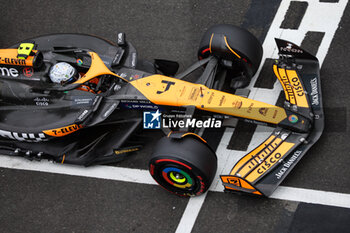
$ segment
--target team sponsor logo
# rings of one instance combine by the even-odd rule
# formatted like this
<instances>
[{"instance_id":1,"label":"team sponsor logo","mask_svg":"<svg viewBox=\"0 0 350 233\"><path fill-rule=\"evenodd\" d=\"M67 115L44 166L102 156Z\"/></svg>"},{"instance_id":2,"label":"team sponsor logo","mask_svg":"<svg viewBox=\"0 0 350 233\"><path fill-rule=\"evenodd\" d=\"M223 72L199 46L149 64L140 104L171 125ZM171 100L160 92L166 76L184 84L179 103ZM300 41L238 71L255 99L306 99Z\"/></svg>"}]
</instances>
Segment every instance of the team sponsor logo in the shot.
<instances>
[{"instance_id":1,"label":"team sponsor logo","mask_svg":"<svg viewBox=\"0 0 350 233\"><path fill-rule=\"evenodd\" d=\"M241 187L241 183L239 178L235 177L230 177L227 179L228 183L229 183L239 187Z\"/></svg>"},{"instance_id":2,"label":"team sponsor logo","mask_svg":"<svg viewBox=\"0 0 350 233\"><path fill-rule=\"evenodd\" d=\"M126 108L131 109L141 109L150 110L154 110L156 111L159 107L156 105L147 100L121 100L119 105L118 107Z\"/></svg>"},{"instance_id":3,"label":"team sponsor logo","mask_svg":"<svg viewBox=\"0 0 350 233\"><path fill-rule=\"evenodd\" d=\"M235 108L240 109L242 106L242 101L238 101L240 100L232 102L232 106Z\"/></svg>"},{"instance_id":4,"label":"team sponsor logo","mask_svg":"<svg viewBox=\"0 0 350 233\"><path fill-rule=\"evenodd\" d=\"M117 108L118 104L117 103L113 103L110 107L104 114L104 115L102 116L107 117Z\"/></svg>"},{"instance_id":5,"label":"team sponsor logo","mask_svg":"<svg viewBox=\"0 0 350 233\"><path fill-rule=\"evenodd\" d=\"M88 110L84 110L77 119L80 121L82 121L84 118L85 120L85 118L87 115L89 111Z\"/></svg>"},{"instance_id":6,"label":"team sponsor logo","mask_svg":"<svg viewBox=\"0 0 350 233\"><path fill-rule=\"evenodd\" d=\"M225 103L226 99L225 95L223 95L220 100L219 105L220 106L221 106Z\"/></svg>"},{"instance_id":7,"label":"team sponsor logo","mask_svg":"<svg viewBox=\"0 0 350 233\"><path fill-rule=\"evenodd\" d=\"M260 114L264 116L266 116L267 112L268 112L268 108L260 108L259 111Z\"/></svg>"},{"instance_id":8,"label":"team sponsor logo","mask_svg":"<svg viewBox=\"0 0 350 233\"><path fill-rule=\"evenodd\" d=\"M72 97L74 98L73 100L75 105L91 105L93 101L93 99L91 98L83 98L76 96L78 97Z\"/></svg>"},{"instance_id":9,"label":"team sponsor logo","mask_svg":"<svg viewBox=\"0 0 350 233\"><path fill-rule=\"evenodd\" d=\"M273 115L273 119L275 119L277 115L278 111L279 110L275 110Z\"/></svg>"},{"instance_id":10,"label":"team sponsor logo","mask_svg":"<svg viewBox=\"0 0 350 233\"><path fill-rule=\"evenodd\" d=\"M0 59L1 63L5 64L14 65L18 65L25 66L26 64L26 60L24 59L7 58L4 58L0 57Z\"/></svg>"},{"instance_id":11,"label":"team sponsor logo","mask_svg":"<svg viewBox=\"0 0 350 233\"><path fill-rule=\"evenodd\" d=\"M23 72L24 76L25 76L29 78L33 76L34 72L33 68L31 67L25 67L23 70Z\"/></svg>"},{"instance_id":12,"label":"team sponsor logo","mask_svg":"<svg viewBox=\"0 0 350 233\"><path fill-rule=\"evenodd\" d=\"M277 142L275 141L269 145L262 151L258 154L257 153L256 158L252 159L247 165L248 169L250 170L254 168L259 164L276 149L278 146L279 141ZM260 174L261 174L259 169L258 172ZM271 161L270 161L271 163L273 162ZM269 165L268 167L270 167Z\"/></svg>"},{"instance_id":13,"label":"team sponsor logo","mask_svg":"<svg viewBox=\"0 0 350 233\"><path fill-rule=\"evenodd\" d=\"M46 136L42 133L37 133L39 134L33 133L23 133L13 132L2 130L0 130L0 136L3 137L19 141L34 142L38 142L47 140Z\"/></svg>"},{"instance_id":14,"label":"team sponsor logo","mask_svg":"<svg viewBox=\"0 0 350 233\"><path fill-rule=\"evenodd\" d=\"M285 47L280 47L280 50L286 52L298 53L302 54L303 52L303 50L295 48L292 47L294 46L290 43L287 43L287 46Z\"/></svg>"},{"instance_id":15,"label":"team sponsor logo","mask_svg":"<svg viewBox=\"0 0 350 233\"><path fill-rule=\"evenodd\" d=\"M76 61L77 65L82 66L83 64L83 63L82 59L77 59Z\"/></svg>"},{"instance_id":16,"label":"team sponsor logo","mask_svg":"<svg viewBox=\"0 0 350 233\"><path fill-rule=\"evenodd\" d=\"M169 90L172 85L175 85L175 82L168 81L166 80L162 80L162 82L160 82L166 84L166 86L164 90L162 91L157 91L157 94L161 94Z\"/></svg>"},{"instance_id":17,"label":"team sponsor logo","mask_svg":"<svg viewBox=\"0 0 350 233\"><path fill-rule=\"evenodd\" d=\"M118 155L126 153L134 152L139 150L139 148L137 147L133 148L123 149L118 150L114 150L114 152L117 156Z\"/></svg>"},{"instance_id":18,"label":"team sponsor logo","mask_svg":"<svg viewBox=\"0 0 350 233\"><path fill-rule=\"evenodd\" d=\"M290 80L292 81L293 88L296 92L298 96L304 96L304 91L301 83L298 77L294 77Z\"/></svg>"},{"instance_id":19,"label":"team sponsor logo","mask_svg":"<svg viewBox=\"0 0 350 233\"><path fill-rule=\"evenodd\" d=\"M263 165L258 168L257 171L258 174L262 174L264 173L273 165L283 156L281 153L276 153L274 154L264 161Z\"/></svg>"},{"instance_id":20,"label":"team sponsor logo","mask_svg":"<svg viewBox=\"0 0 350 233\"><path fill-rule=\"evenodd\" d=\"M318 85L317 78L313 78L310 82L312 90L311 95L310 93L312 101L312 105L319 105L319 98Z\"/></svg>"},{"instance_id":21,"label":"team sponsor logo","mask_svg":"<svg viewBox=\"0 0 350 233\"><path fill-rule=\"evenodd\" d=\"M212 92L209 97L208 102L208 104L211 104L212 101L214 96L214 92Z\"/></svg>"},{"instance_id":22,"label":"team sponsor logo","mask_svg":"<svg viewBox=\"0 0 350 233\"><path fill-rule=\"evenodd\" d=\"M191 91L188 99L195 101L196 101L199 95L200 91L200 89L196 87L193 87ZM171 83L175 84L176 83L170 82Z\"/></svg>"},{"instance_id":23,"label":"team sponsor logo","mask_svg":"<svg viewBox=\"0 0 350 233\"><path fill-rule=\"evenodd\" d=\"M76 131L77 131L82 128L82 125L73 124L65 127L54 129L53 129L42 131L46 134L50 136L57 137L61 137L72 133Z\"/></svg>"},{"instance_id":24,"label":"team sponsor logo","mask_svg":"<svg viewBox=\"0 0 350 233\"><path fill-rule=\"evenodd\" d=\"M275 175L277 179L281 179L282 177L285 173L299 157L302 153L302 151L298 150L296 151L295 151L291 158L285 163L284 162L283 166Z\"/></svg>"},{"instance_id":25,"label":"team sponsor logo","mask_svg":"<svg viewBox=\"0 0 350 233\"><path fill-rule=\"evenodd\" d=\"M37 97L35 98L34 99L35 105L40 106L48 106L49 104L49 102L50 100L44 97Z\"/></svg>"},{"instance_id":26,"label":"team sponsor logo","mask_svg":"<svg viewBox=\"0 0 350 233\"><path fill-rule=\"evenodd\" d=\"M0 67L0 75L3 76L14 77L18 77L19 75L19 73L17 69L13 68Z\"/></svg>"},{"instance_id":27,"label":"team sponsor logo","mask_svg":"<svg viewBox=\"0 0 350 233\"><path fill-rule=\"evenodd\" d=\"M298 118L297 116L293 114L294 115L290 115L288 118L289 122L293 123L293 124L297 123L299 119Z\"/></svg>"},{"instance_id":28,"label":"team sponsor logo","mask_svg":"<svg viewBox=\"0 0 350 233\"><path fill-rule=\"evenodd\" d=\"M252 108L254 105L254 103L251 103L247 110L248 113L251 113L252 109Z\"/></svg>"},{"instance_id":29,"label":"team sponsor logo","mask_svg":"<svg viewBox=\"0 0 350 233\"><path fill-rule=\"evenodd\" d=\"M289 81L287 77L288 76L282 75L281 74L281 79L283 83L286 90L284 91L286 91L289 98L292 103L296 102L295 101L295 99L293 91L292 86Z\"/></svg>"},{"instance_id":30,"label":"team sponsor logo","mask_svg":"<svg viewBox=\"0 0 350 233\"><path fill-rule=\"evenodd\" d=\"M186 85L185 87L184 85L181 91L180 96L181 98L185 93L186 89Z\"/></svg>"}]
</instances>

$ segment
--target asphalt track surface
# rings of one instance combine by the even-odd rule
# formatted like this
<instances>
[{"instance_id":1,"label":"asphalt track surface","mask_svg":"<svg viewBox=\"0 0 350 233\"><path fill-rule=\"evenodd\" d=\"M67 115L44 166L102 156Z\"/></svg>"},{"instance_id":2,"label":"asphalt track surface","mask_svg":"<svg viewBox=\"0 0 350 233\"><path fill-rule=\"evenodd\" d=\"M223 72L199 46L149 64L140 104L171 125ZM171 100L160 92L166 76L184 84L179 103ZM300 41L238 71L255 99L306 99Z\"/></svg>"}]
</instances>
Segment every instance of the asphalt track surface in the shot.
<instances>
[{"instance_id":1,"label":"asphalt track surface","mask_svg":"<svg viewBox=\"0 0 350 233\"><path fill-rule=\"evenodd\" d=\"M281 186L309 190L327 191L346 195L345 204L335 205L328 203L305 201L297 198L293 201L281 198L271 199L230 194L214 191L209 191L205 197L187 199L174 196L155 185L106 179L92 176L52 173L21 169L21 160L14 162L10 167L0 164L0 232L191 232L230 232L349 232L350 207L350 171L348 167L350 146L349 139L350 80L348 76L349 53L350 7L346 1L327 0L289 1L282 0L264 1L215 0L206 2L178 0L174 1L74 1L1 1L0 46L5 47L26 38L49 33L72 32L94 34L114 41L117 32L125 32L128 40L137 48L139 57L146 59L161 58L179 61L182 70L196 60L197 47L202 33L213 24L226 23L243 26L256 35L268 50L269 46L264 39L271 34L280 33L279 29L273 31L274 21L283 7L293 6L282 15L282 22L276 27L285 29L282 37L303 45L323 60L321 72L323 97L326 108L326 129L321 139L308 153L284 181ZM156 140L162 135L157 132L147 131L142 134L148 138L148 143L142 152L138 152L116 166L120 168L147 169L148 157ZM216 146L220 149L225 136L229 135L228 144L222 151L226 153L244 153L243 149L236 146L233 138L241 138L240 144L251 144L253 133L240 134L237 130L232 134L218 132ZM258 92L272 90L270 73L263 69L254 86ZM328 18L312 17L310 11L317 8L320 4L328 4ZM305 24L313 26L324 20L320 30L302 30ZM327 21L331 21L337 11L341 17L332 25L327 27ZM325 43L330 38L329 46ZM324 198L329 194L323 192Z\"/></svg>"}]
</instances>

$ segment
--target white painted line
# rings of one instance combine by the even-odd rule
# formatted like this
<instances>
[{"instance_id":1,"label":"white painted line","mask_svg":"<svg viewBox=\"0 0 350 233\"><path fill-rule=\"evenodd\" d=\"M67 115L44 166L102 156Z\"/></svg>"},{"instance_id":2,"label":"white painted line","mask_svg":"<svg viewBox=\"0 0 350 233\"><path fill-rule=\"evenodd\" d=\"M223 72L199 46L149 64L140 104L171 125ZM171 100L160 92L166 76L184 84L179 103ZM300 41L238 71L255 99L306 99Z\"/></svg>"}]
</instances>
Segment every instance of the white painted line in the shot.
<instances>
[{"instance_id":1,"label":"white painted line","mask_svg":"<svg viewBox=\"0 0 350 233\"><path fill-rule=\"evenodd\" d=\"M231 154L232 150L227 150L227 147L233 134L234 130L233 128L226 128L224 133L218 146L216 151L217 159L217 170L213 181L211 185L210 189L214 189L218 186L222 187L221 180L219 176L222 174L226 174L225 169L226 165L228 162L232 162L232 166L233 166L235 162L234 158L232 158Z\"/></svg>"},{"instance_id":2,"label":"white painted line","mask_svg":"<svg viewBox=\"0 0 350 233\"><path fill-rule=\"evenodd\" d=\"M308 2L308 7L303 18L299 27L297 30L285 29L279 29L281 33L281 37L286 39L293 38L294 42L300 45L305 36L308 31L320 32L324 32L325 34L320 45L316 56L319 60L321 66L328 52L329 48L342 17L347 4L349 0L341 0L337 3L320 2L317 0L299 0ZM325 16L325 12L328 14Z\"/></svg>"},{"instance_id":3,"label":"white painted line","mask_svg":"<svg viewBox=\"0 0 350 233\"><path fill-rule=\"evenodd\" d=\"M197 197L192 197L190 198L182 217L178 226L175 233L189 233L191 232L196 220L198 215L205 200L207 193Z\"/></svg>"},{"instance_id":4,"label":"white painted line","mask_svg":"<svg viewBox=\"0 0 350 233\"><path fill-rule=\"evenodd\" d=\"M307 189L280 186L276 190L270 197L271 198L285 200L301 202L308 203L326 205L346 208L350 208L350 194L346 194L333 192L322 191Z\"/></svg>"},{"instance_id":5,"label":"white painted line","mask_svg":"<svg viewBox=\"0 0 350 233\"><path fill-rule=\"evenodd\" d=\"M198 197L191 197L182 216L177 228L176 233L190 233L194 225L203 204L205 200L207 193L206 193ZM218 166L216 174L214 180L210 186L209 190L213 187L215 187L219 185L222 186L219 176L222 169L224 169L226 161L228 158L228 156L222 154L220 150L226 149L232 135L234 129L230 128L226 128L225 132L216 151L218 158Z\"/></svg>"},{"instance_id":6,"label":"white painted line","mask_svg":"<svg viewBox=\"0 0 350 233\"><path fill-rule=\"evenodd\" d=\"M147 184L157 184L151 176L148 170L135 169L118 167L106 166L96 166L86 167L66 164L62 164L54 163L44 160L40 161L30 161L26 159L20 157L16 157L1 155L0 158L0 167L7 168L23 170L35 171L53 173L58 174L78 176L112 180L128 182Z\"/></svg>"},{"instance_id":7,"label":"white painted line","mask_svg":"<svg viewBox=\"0 0 350 233\"><path fill-rule=\"evenodd\" d=\"M2 155L0 158L0 167L7 168L43 172L67 175L79 176L93 178L104 179L145 184L157 185L147 170L124 168L119 167L101 166L85 167L70 165L63 165L45 161L38 162L34 161L30 161L23 158ZM347 208L350 208L350 194L339 193L297 188L280 186L276 190L270 198L291 201L310 203ZM195 222L206 197L206 193L200 196L190 199L176 231L177 233L184 232L190 232ZM217 192L223 192L223 187L220 185L213 185L210 190Z\"/></svg>"},{"instance_id":8,"label":"white painted line","mask_svg":"<svg viewBox=\"0 0 350 233\"><path fill-rule=\"evenodd\" d=\"M309 189L297 188L293 187L279 186L269 198L290 201L302 202L307 203L318 204L322 205L339 207L346 208L350 208L350 194L324 191ZM216 189L212 189L209 191L222 192L224 188L216 187Z\"/></svg>"},{"instance_id":9,"label":"white painted line","mask_svg":"<svg viewBox=\"0 0 350 233\"><path fill-rule=\"evenodd\" d=\"M105 166L82 167L80 166L55 164L55 163L44 161L39 162L35 161L30 161L24 158L1 155L0 158L0 167L5 168L43 172L66 175L103 179L153 185L157 185L147 170ZM350 194L323 191L290 187L279 186L270 198L291 201L301 202L348 208L350 208ZM207 194L205 194L190 199L179 225L177 232L184 232L179 229L188 229L194 227L188 223L194 223L198 215ZM211 186L210 191L223 192L223 186Z\"/></svg>"}]
</instances>

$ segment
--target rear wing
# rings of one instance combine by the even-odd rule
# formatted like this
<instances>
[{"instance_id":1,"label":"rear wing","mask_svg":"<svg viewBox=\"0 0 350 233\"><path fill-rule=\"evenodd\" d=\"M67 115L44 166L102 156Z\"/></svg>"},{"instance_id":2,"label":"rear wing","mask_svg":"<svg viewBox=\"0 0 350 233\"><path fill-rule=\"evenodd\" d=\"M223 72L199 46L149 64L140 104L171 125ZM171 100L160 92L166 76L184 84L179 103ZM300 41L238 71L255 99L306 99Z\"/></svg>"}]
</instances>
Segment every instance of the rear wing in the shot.
<instances>
[{"instance_id":1,"label":"rear wing","mask_svg":"<svg viewBox=\"0 0 350 233\"><path fill-rule=\"evenodd\" d=\"M277 187L285 178L293 168L321 136L324 128L324 117L322 101L321 82L319 72L319 63L316 57L294 44L284 40L276 39L276 43L279 51L280 58L273 66L273 70L276 77L280 82L283 88L285 95L285 103L284 108L288 111L295 113L295 115L290 115L288 119L290 123L294 124L301 120L300 115L310 120L311 126L308 132L303 133L295 132L279 127L275 129L269 138L256 148L242 158L233 167L229 175L222 175L221 178L226 191L231 191L235 192L240 191L259 195L270 196Z\"/></svg>"}]
</instances>

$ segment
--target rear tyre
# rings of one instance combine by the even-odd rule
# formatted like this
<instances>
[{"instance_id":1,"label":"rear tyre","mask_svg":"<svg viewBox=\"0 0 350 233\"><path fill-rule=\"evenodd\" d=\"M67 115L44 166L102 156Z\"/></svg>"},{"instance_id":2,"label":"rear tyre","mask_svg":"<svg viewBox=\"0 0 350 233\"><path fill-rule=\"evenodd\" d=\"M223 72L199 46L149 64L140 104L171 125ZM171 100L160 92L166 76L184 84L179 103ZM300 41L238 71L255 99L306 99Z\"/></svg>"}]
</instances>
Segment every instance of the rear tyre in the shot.
<instances>
[{"instance_id":1,"label":"rear tyre","mask_svg":"<svg viewBox=\"0 0 350 233\"><path fill-rule=\"evenodd\" d=\"M201 140L187 135L186 137L178 139L164 137L158 142L149 163L149 169L152 176L162 187L171 192L181 196L196 196L202 194L207 191L215 175L217 167L217 159L215 153Z\"/></svg>"}]
</instances>

